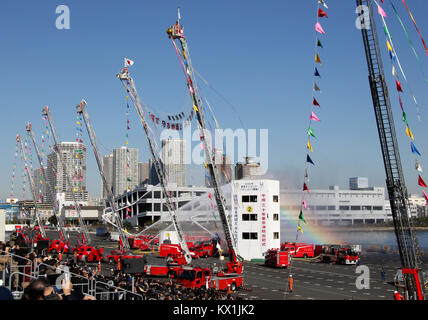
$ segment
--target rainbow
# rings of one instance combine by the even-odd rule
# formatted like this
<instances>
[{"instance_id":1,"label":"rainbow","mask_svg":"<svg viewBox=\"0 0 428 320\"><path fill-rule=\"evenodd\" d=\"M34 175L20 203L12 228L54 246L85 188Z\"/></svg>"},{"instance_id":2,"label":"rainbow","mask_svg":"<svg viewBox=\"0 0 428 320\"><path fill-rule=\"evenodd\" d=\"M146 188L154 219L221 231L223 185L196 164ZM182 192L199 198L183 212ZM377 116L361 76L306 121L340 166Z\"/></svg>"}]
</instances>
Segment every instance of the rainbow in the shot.
<instances>
[{"instance_id":1,"label":"rainbow","mask_svg":"<svg viewBox=\"0 0 428 320\"><path fill-rule=\"evenodd\" d=\"M341 237L342 233L331 232L331 230L327 230L325 227L313 224L311 224L309 220L306 224L304 223L301 224L303 229L303 236L299 230L298 242L303 242L315 244L340 244L347 241ZM296 241L296 236L299 212L296 210L285 209L286 205L280 205L281 238L281 243L287 241Z\"/></svg>"}]
</instances>

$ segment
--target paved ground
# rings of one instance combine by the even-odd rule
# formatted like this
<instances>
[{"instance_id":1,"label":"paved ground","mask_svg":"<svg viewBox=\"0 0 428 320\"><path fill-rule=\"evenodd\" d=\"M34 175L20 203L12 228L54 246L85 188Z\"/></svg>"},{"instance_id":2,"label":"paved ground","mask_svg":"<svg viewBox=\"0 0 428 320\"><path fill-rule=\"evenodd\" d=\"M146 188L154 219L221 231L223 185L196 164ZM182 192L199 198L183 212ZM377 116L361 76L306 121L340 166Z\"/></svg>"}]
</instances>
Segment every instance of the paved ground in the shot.
<instances>
[{"instance_id":1,"label":"paved ground","mask_svg":"<svg viewBox=\"0 0 428 320\"><path fill-rule=\"evenodd\" d=\"M344 265L334 265L319 263L312 261L293 260L292 271L294 279L294 289L291 295L286 295L287 281L290 269L267 268L263 263L244 262L244 290L239 290L236 294L246 299L269 300L350 300L392 300L394 287L391 283L400 264L398 255L377 253L362 253L361 258L361 265L366 265L370 271L369 289L357 289L356 284L357 277L356 266ZM216 262L219 266L219 259L210 258L193 260L192 265L209 266ZM117 249L117 244L109 241L96 241L96 244L105 248L105 255L113 249ZM152 253L148 253L147 258L149 264L165 264L165 260ZM386 272L387 283L381 282L381 272L382 266ZM106 264L103 269L109 268Z\"/></svg>"}]
</instances>

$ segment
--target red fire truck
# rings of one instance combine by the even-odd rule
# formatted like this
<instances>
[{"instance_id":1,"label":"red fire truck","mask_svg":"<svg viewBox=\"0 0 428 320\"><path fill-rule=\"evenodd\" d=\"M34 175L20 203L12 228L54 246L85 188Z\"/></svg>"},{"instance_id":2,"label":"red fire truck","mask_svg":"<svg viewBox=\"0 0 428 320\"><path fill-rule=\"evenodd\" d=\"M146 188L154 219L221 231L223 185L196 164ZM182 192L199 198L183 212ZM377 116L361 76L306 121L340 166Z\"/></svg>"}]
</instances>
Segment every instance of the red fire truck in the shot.
<instances>
[{"instance_id":1,"label":"red fire truck","mask_svg":"<svg viewBox=\"0 0 428 320\"><path fill-rule=\"evenodd\" d=\"M51 240L49 244L48 252L53 253L60 253L58 252L68 253L72 251L69 241L65 242L60 240Z\"/></svg>"},{"instance_id":2,"label":"red fire truck","mask_svg":"<svg viewBox=\"0 0 428 320\"><path fill-rule=\"evenodd\" d=\"M307 258L314 257L314 245L312 244L300 243L290 242L286 242L282 244L281 245L281 251L286 251L290 253L293 257L298 258Z\"/></svg>"},{"instance_id":3,"label":"red fire truck","mask_svg":"<svg viewBox=\"0 0 428 320\"><path fill-rule=\"evenodd\" d=\"M232 273L228 274L223 271L215 275L214 276L209 268L204 268L182 267L179 271L177 275L177 282L184 286L188 288L199 288L204 287L211 288L217 290L229 290L235 291L238 287L242 286L243 280L243 276L237 273Z\"/></svg>"},{"instance_id":4,"label":"red fire truck","mask_svg":"<svg viewBox=\"0 0 428 320\"><path fill-rule=\"evenodd\" d=\"M160 245L159 257L171 257L174 259L178 256L182 254L181 246L178 244L166 244L164 243ZM187 242L188 247L191 255L193 259L198 258L198 254L197 256L192 250L194 246L192 242Z\"/></svg>"},{"instance_id":5,"label":"red fire truck","mask_svg":"<svg viewBox=\"0 0 428 320\"><path fill-rule=\"evenodd\" d=\"M78 248L78 253L77 257L79 261L88 262L95 262L102 261L103 259L103 253L104 249L102 248L94 248L96 247L83 245Z\"/></svg>"},{"instance_id":6,"label":"red fire truck","mask_svg":"<svg viewBox=\"0 0 428 320\"><path fill-rule=\"evenodd\" d=\"M347 247L343 247L339 245L317 245L315 250L315 254L320 255L320 262L342 264L349 265L353 265L357 264L360 259L358 253L351 248Z\"/></svg>"},{"instance_id":7,"label":"red fire truck","mask_svg":"<svg viewBox=\"0 0 428 320\"><path fill-rule=\"evenodd\" d=\"M153 246L157 245L159 241L158 237L152 236L141 235L139 236L134 237L132 236L128 237L128 241L131 249L147 250L151 250Z\"/></svg>"},{"instance_id":8,"label":"red fire truck","mask_svg":"<svg viewBox=\"0 0 428 320\"><path fill-rule=\"evenodd\" d=\"M205 242L195 245L193 249L189 249L192 251L199 257L203 258L212 257L217 251L216 244L213 242Z\"/></svg>"},{"instance_id":9,"label":"red fire truck","mask_svg":"<svg viewBox=\"0 0 428 320\"><path fill-rule=\"evenodd\" d=\"M285 251L281 251L278 249L269 249L265 254L265 265L271 267L288 267L290 264L290 252Z\"/></svg>"},{"instance_id":10,"label":"red fire truck","mask_svg":"<svg viewBox=\"0 0 428 320\"><path fill-rule=\"evenodd\" d=\"M179 272L183 267L182 265L145 265L144 268L144 274L148 276L163 277L172 277L172 278L176 277Z\"/></svg>"}]
</instances>

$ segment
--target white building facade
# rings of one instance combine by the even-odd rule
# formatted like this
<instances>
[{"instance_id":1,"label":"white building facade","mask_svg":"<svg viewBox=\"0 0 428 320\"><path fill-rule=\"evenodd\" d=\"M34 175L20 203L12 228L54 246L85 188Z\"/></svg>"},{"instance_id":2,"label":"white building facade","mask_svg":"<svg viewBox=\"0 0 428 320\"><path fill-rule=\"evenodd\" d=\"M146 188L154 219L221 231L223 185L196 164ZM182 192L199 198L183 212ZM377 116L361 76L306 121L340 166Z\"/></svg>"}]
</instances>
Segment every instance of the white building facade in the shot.
<instances>
[{"instance_id":1,"label":"white building facade","mask_svg":"<svg viewBox=\"0 0 428 320\"><path fill-rule=\"evenodd\" d=\"M392 219L390 211L385 210L385 189L382 187L376 187L354 190L342 190L337 186L332 186L328 190L316 189L310 190L310 192L298 190L281 190L281 208L289 212L295 212L297 217L300 210L303 196L305 200L307 207L304 211L305 219L314 223L324 225L334 224L343 225L347 225L361 223L377 223Z\"/></svg>"},{"instance_id":2,"label":"white building facade","mask_svg":"<svg viewBox=\"0 0 428 320\"><path fill-rule=\"evenodd\" d=\"M274 248L280 248L280 192L279 181L275 180L236 180L232 182L232 209L230 215L230 219L232 227L232 232L237 246L238 254L246 260L260 259L264 259L264 253L268 250Z\"/></svg>"}]
</instances>

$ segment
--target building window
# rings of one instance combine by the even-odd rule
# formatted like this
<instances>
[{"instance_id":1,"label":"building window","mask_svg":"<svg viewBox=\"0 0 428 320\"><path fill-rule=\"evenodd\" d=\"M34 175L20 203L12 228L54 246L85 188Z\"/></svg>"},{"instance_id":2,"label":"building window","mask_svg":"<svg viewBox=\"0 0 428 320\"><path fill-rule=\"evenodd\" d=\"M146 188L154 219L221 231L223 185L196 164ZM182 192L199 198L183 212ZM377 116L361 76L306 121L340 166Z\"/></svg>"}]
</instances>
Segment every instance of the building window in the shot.
<instances>
[{"instance_id":1,"label":"building window","mask_svg":"<svg viewBox=\"0 0 428 320\"><path fill-rule=\"evenodd\" d=\"M273 219L274 221L278 221L279 219L279 214L273 214Z\"/></svg>"},{"instance_id":2,"label":"building window","mask_svg":"<svg viewBox=\"0 0 428 320\"><path fill-rule=\"evenodd\" d=\"M361 210L361 207L359 206L351 206L351 210L353 211L357 211Z\"/></svg>"},{"instance_id":3,"label":"building window","mask_svg":"<svg viewBox=\"0 0 428 320\"><path fill-rule=\"evenodd\" d=\"M339 210L349 210L349 206L339 206Z\"/></svg>"},{"instance_id":4,"label":"building window","mask_svg":"<svg viewBox=\"0 0 428 320\"><path fill-rule=\"evenodd\" d=\"M273 235L273 239L279 239L279 232L274 232Z\"/></svg>"},{"instance_id":5,"label":"building window","mask_svg":"<svg viewBox=\"0 0 428 320\"><path fill-rule=\"evenodd\" d=\"M242 220L245 221L257 221L257 214L243 214L242 216Z\"/></svg>"},{"instance_id":6,"label":"building window","mask_svg":"<svg viewBox=\"0 0 428 320\"><path fill-rule=\"evenodd\" d=\"M327 206L316 206L316 210L327 210Z\"/></svg>"},{"instance_id":7,"label":"building window","mask_svg":"<svg viewBox=\"0 0 428 320\"><path fill-rule=\"evenodd\" d=\"M247 196L242 196L242 201L243 203L248 202L252 202L256 203L257 201L257 196L255 195L245 195Z\"/></svg>"},{"instance_id":8,"label":"building window","mask_svg":"<svg viewBox=\"0 0 428 320\"><path fill-rule=\"evenodd\" d=\"M378 211L383 210L383 207L381 206L373 206L373 210L377 210Z\"/></svg>"},{"instance_id":9,"label":"building window","mask_svg":"<svg viewBox=\"0 0 428 320\"><path fill-rule=\"evenodd\" d=\"M273 202L277 203L279 198L277 195L274 195L273 198Z\"/></svg>"},{"instance_id":10,"label":"building window","mask_svg":"<svg viewBox=\"0 0 428 320\"><path fill-rule=\"evenodd\" d=\"M255 232L243 232L242 235L242 239L245 240L257 240L258 237L256 236L259 235Z\"/></svg>"},{"instance_id":11,"label":"building window","mask_svg":"<svg viewBox=\"0 0 428 320\"><path fill-rule=\"evenodd\" d=\"M336 210L336 206L328 206L328 210Z\"/></svg>"}]
</instances>

